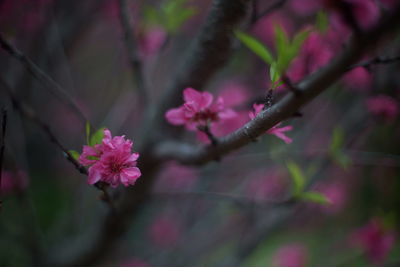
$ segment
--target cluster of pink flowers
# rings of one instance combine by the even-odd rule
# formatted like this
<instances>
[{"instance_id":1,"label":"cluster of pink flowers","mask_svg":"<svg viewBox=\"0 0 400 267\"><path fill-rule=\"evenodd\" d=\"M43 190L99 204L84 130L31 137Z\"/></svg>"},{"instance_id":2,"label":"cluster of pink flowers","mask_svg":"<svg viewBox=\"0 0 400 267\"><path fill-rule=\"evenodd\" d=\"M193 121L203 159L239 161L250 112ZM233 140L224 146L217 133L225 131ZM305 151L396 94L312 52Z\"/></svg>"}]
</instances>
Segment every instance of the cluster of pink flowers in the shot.
<instances>
[{"instance_id":1,"label":"cluster of pink flowers","mask_svg":"<svg viewBox=\"0 0 400 267\"><path fill-rule=\"evenodd\" d=\"M226 122L237 119L241 121L241 119L235 111L225 106L224 101L222 97L218 97L215 102L213 95L208 92L200 92L188 87L183 93L185 103L180 107L168 110L165 116L168 122L174 125L185 125L188 130L195 131L201 130L200 128L205 126L209 127L214 135L214 129L218 129L218 127L211 127L218 124L222 125ZM292 142L292 140L283 133L292 130L292 126L287 126L279 128L279 124L267 131L268 134L272 134L281 139L288 144ZM262 110L265 106L262 104L253 104L254 111L249 112L250 119L254 119Z\"/></svg>"},{"instance_id":2,"label":"cluster of pink flowers","mask_svg":"<svg viewBox=\"0 0 400 267\"><path fill-rule=\"evenodd\" d=\"M294 128L292 126L278 127L281 124L279 123L273 127L266 132L268 134L274 135L285 142L286 144L290 144L292 141L292 139L285 135L285 132L290 131ZM249 112L249 116L252 120L253 119L264 109L264 104L255 104L253 105L254 111Z\"/></svg>"},{"instance_id":3,"label":"cluster of pink flowers","mask_svg":"<svg viewBox=\"0 0 400 267\"><path fill-rule=\"evenodd\" d=\"M101 144L97 144L93 146L84 146L83 151L79 158L80 163L86 166L90 166L88 184L94 184L100 181L109 184L113 187L117 186L121 183L125 186L133 185L141 175L140 170L136 166L139 155L138 153L131 153L133 142L130 140L125 140L125 136L118 136L112 137L111 133L108 129L104 129L104 136Z\"/></svg>"},{"instance_id":4,"label":"cluster of pink flowers","mask_svg":"<svg viewBox=\"0 0 400 267\"><path fill-rule=\"evenodd\" d=\"M389 230L385 229L381 221L377 219L373 219L366 225L356 231L352 236L352 243L358 246L363 250L370 261L375 264L380 264L384 262L388 254L392 248L394 244L395 240L395 236L393 232Z\"/></svg>"},{"instance_id":5,"label":"cluster of pink flowers","mask_svg":"<svg viewBox=\"0 0 400 267\"><path fill-rule=\"evenodd\" d=\"M366 102L367 108L370 113L378 117L380 117L387 120L392 120L396 118L399 112L399 105L397 101L393 98L389 96L385 95L380 95L373 97L369 98Z\"/></svg>"},{"instance_id":6,"label":"cluster of pink flowers","mask_svg":"<svg viewBox=\"0 0 400 267\"><path fill-rule=\"evenodd\" d=\"M192 88L186 88L183 93L185 103L180 107L169 110L166 114L166 118L168 122L174 125L185 125L188 130L194 131L201 127L209 126L212 123L231 118L237 115L232 109L224 107L224 100L220 97L215 101L213 95L208 92L200 92Z\"/></svg>"}]
</instances>

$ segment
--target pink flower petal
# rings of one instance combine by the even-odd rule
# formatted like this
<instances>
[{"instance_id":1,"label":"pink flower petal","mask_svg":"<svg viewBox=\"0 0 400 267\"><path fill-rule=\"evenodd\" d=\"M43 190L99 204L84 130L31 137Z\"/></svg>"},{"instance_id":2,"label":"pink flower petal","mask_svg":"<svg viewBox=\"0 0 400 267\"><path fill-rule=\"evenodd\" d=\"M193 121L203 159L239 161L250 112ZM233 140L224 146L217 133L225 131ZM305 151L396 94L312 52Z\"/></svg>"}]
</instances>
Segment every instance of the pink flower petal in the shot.
<instances>
[{"instance_id":1,"label":"pink flower petal","mask_svg":"<svg viewBox=\"0 0 400 267\"><path fill-rule=\"evenodd\" d=\"M168 122L174 125L181 125L185 124L185 119L184 114L182 108L176 108L168 110L165 116Z\"/></svg>"}]
</instances>

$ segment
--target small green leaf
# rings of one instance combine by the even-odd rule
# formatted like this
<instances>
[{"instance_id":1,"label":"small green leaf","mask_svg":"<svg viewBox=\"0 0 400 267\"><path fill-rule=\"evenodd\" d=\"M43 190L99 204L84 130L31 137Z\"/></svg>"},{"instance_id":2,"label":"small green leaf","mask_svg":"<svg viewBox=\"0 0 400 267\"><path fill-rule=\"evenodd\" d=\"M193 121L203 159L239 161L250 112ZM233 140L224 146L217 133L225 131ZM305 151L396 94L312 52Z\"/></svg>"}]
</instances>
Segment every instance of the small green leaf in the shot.
<instances>
[{"instance_id":1,"label":"small green leaf","mask_svg":"<svg viewBox=\"0 0 400 267\"><path fill-rule=\"evenodd\" d=\"M333 157L334 161L338 164L345 170L351 165L352 161L350 157L341 151L339 151L335 153L334 152Z\"/></svg>"},{"instance_id":2,"label":"small green leaf","mask_svg":"<svg viewBox=\"0 0 400 267\"><path fill-rule=\"evenodd\" d=\"M289 64L298 54L300 49L304 42L308 37L311 31L309 30L303 30L305 31L301 31L295 35L291 44L290 51L290 60Z\"/></svg>"},{"instance_id":3,"label":"small green leaf","mask_svg":"<svg viewBox=\"0 0 400 267\"><path fill-rule=\"evenodd\" d=\"M298 198L305 201L320 204L325 205L332 204L332 202L324 195L318 192L308 191L309 192L304 192L299 195Z\"/></svg>"},{"instance_id":4,"label":"small green leaf","mask_svg":"<svg viewBox=\"0 0 400 267\"><path fill-rule=\"evenodd\" d=\"M329 20L327 15L326 12L322 11L321 11L317 13L316 22L316 28L321 32L326 32L329 26Z\"/></svg>"},{"instance_id":5,"label":"small green leaf","mask_svg":"<svg viewBox=\"0 0 400 267\"><path fill-rule=\"evenodd\" d=\"M278 69L277 64L276 62L273 62L270 67L270 76L271 82L274 86L277 83L280 78L280 73Z\"/></svg>"},{"instance_id":6,"label":"small green leaf","mask_svg":"<svg viewBox=\"0 0 400 267\"><path fill-rule=\"evenodd\" d=\"M145 6L143 10L144 18L146 24L153 25L158 25L162 24L161 16L159 11L155 8L151 6Z\"/></svg>"},{"instance_id":7,"label":"small green leaf","mask_svg":"<svg viewBox=\"0 0 400 267\"><path fill-rule=\"evenodd\" d=\"M336 127L333 132L331 141L330 148L331 153L335 153L341 149L344 143L344 132L342 128L338 127Z\"/></svg>"},{"instance_id":8,"label":"small green leaf","mask_svg":"<svg viewBox=\"0 0 400 267\"><path fill-rule=\"evenodd\" d=\"M91 136L89 144L91 146L95 146L93 145L99 144L101 143L104 136L104 130L105 128L103 127L98 130Z\"/></svg>"},{"instance_id":9,"label":"small green leaf","mask_svg":"<svg viewBox=\"0 0 400 267\"><path fill-rule=\"evenodd\" d=\"M303 192L305 187L305 183L306 179L303 173L300 168L295 162L290 161L286 163L286 164L293 182L293 194L295 197L300 196Z\"/></svg>"},{"instance_id":10,"label":"small green leaf","mask_svg":"<svg viewBox=\"0 0 400 267\"><path fill-rule=\"evenodd\" d=\"M265 45L255 38L245 33L240 31L235 31L235 36L246 46L254 53L260 57L263 61L271 65L274 61L272 54L269 51Z\"/></svg>"},{"instance_id":11,"label":"small green leaf","mask_svg":"<svg viewBox=\"0 0 400 267\"><path fill-rule=\"evenodd\" d=\"M91 131L91 126L88 120L85 125L86 135L86 141L88 145L89 143L89 142Z\"/></svg>"},{"instance_id":12,"label":"small green leaf","mask_svg":"<svg viewBox=\"0 0 400 267\"><path fill-rule=\"evenodd\" d=\"M275 33L275 46L277 51L277 55L278 61L286 61L287 56L288 54L287 53L289 49L290 44L288 38L288 37L285 31L282 27L281 25L275 25L275 29L274 27Z\"/></svg>"},{"instance_id":13,"label":"small green leaf","mask_svg":"<svg viewBox=\"0 0 400 267\"><path fill-rule=\"evenodd\" d=\"M69 150L68 152L69 152L73 159L78 160L78 159L80 156L80 155L77 151L73 150Z\"/></svg>"}]
</instances>

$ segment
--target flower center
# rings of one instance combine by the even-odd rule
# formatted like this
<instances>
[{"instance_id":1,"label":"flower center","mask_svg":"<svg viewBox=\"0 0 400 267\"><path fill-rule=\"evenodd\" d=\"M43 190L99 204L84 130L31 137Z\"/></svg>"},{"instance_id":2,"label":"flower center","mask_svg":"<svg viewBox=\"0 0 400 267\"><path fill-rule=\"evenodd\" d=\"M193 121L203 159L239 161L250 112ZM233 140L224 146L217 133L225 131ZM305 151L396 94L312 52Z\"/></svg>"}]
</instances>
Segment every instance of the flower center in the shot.
<instances>
[{"instance_id":1,"label":"flower center","mask_svg":"<svg viewBox=\"0 0 400 267\"><path fill-rule=\"evenodd\" d=\"M213 112L208 109L200 112L197 112L193 118L193 121L208 121L206 120L213 121L217 121L218 119L218 114L215 112Z\"/></svg>"}]
</instances>

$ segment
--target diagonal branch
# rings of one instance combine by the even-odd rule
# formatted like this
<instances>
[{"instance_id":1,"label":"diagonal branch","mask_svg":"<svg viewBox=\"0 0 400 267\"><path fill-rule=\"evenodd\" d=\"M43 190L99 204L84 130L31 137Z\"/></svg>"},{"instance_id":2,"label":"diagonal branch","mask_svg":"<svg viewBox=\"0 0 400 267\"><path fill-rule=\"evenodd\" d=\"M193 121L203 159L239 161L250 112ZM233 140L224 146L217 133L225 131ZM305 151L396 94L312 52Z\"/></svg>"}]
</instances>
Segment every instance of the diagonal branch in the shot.
<instances>
[{"instance_id":1,"label":"diagonal branch","mask_svg":"<svg viewBox=\"0 0 400 267\"><path fill-rule=\"evenodd\" d=\"M289 118L303 106L305 105L330 86L344 74L349 68L353 64L362 57L369 48L376 46L384 34L395 30L399 23L400 5L394 11L392 15L383 19L380 24L368 31L357 36L357 38L352 38L347 46L342 53L338 56L328 65L302 82L297 87L300 94L289 93L280 101L267 110L262 111L257 117L236 131L223 138L219 139L218 146L210 146L200 147L183 144L169 143L161 144L155 151L162 160L171 159L176 160L184 164L195 165L201 165L213 160L251 143L254 139L263 134L278 123Z\"/></svg>"},{"instance_id":2,"label":"diagonal branch","mask_svg":"<svg viewBox=\"0 0 400 267\"><path fill-rule=\"evenodd\" d=\"M127 0L119 0L119 15L121 27L122 27L124 40L130 63L132 72L132 77L136 83L137 89L141 99L141 103L144 105L149 101L145 83L143 69L141 61L139 57L138 52L137 42L135 38L133 26L131 22L129 14L129 10Z\"/></svg>"},{"instance_id":3,"label":"diagonal branch","mask_svg":"<svg viewBox=\"0 0 400 267\"><path fill-rule=\"evenodd\" d=\"M40 127L50 140L54 144L61 150L66 157L68 161L72 163L74 166L81 174L88 175L87 169L76 160L69 151L57 138L51 130L49 126L39 118L33 110L29 107L20 102L9 87L4 80L0 79L0 84L6 91L10 97L14 108L18 110L22 116L28 119ZM102 192L101 200L107 203L110 207L111 212L113 215L116 213L116 209L111 197L108 192L106 185L98 181L94 186Z\"/></svg>"},{"instance_id":4,"label":"diagonal branch","mask_svg":"<svg viewBox=\"0 0 400 267\"><path fill-rule=\"evenodd\" d=\"M2 188L2 174L4 157L5 143L5 139L7 123L7 110L4 108L2 108L1 113L1 127L0 138L1 136L0 143L0 210L2 206L1 192Z\"/></svg>"},{"instance_id":5,"label":"diagonal branch","mask_svg":"<svg viewBox=\"0 0 400 267\"><path fill-rule=\"evenodd\" d=\"M369 68L374 65L379 65L395 63L400 62L400 56L390 57L385 57L379 56L369 60L352 65L349 68L349 70L359 67Z\"/></svg>"},{"instance_id":6,"label":"diagonal branch","mask_svg":"<svg viewBox=\"0 0 400 267\"><path fill-rule=\"evenodd\" d=\"M59 84L55 81L41 69L23 53L6 40L0 32L0 47L9 54L20 62L35 79L36 79L47 89L75 112L78 117L84 122L88 121L75 102Z\"/></svg>"}]
</instances>

